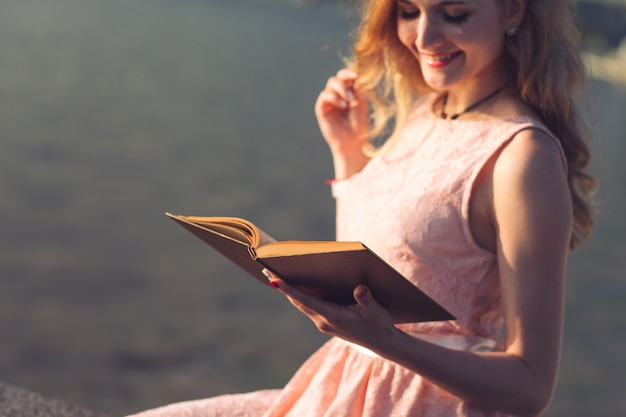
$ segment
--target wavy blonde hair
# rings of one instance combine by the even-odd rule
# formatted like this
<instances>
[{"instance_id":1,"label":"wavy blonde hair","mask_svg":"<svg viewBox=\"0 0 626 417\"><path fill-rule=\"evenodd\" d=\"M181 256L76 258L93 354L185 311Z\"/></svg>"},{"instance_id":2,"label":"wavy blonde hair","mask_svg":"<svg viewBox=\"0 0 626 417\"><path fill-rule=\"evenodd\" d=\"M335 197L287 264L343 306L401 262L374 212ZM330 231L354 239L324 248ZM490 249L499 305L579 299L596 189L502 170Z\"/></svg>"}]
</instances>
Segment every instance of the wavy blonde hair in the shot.
<instances>
[{"instance_id":1,"label":"wavy blonde hair","mask_svg":"<svg viewBox=\"0 0 626 417\"><path fill-rule=\"evenodd\" d=\"M511 84L525 102L535 109L548 129L559 139L565 152L568 166L568 180L573 206L574 223L570 244L571 249L588 237L593 227L591 204L591 195L595 187L595 181L585 170L590 160L590 151L586 141L588 135L586 125L580 114L576 104L584 91L586 72L578 51L579 35L573 19L573 6L569 0L527 0L526 13L516 36L505 37L504 60ZM372 105L373 115L372 137L380 135L393 121L394 129L390 137L380 149L368 148L367 153L382 152L393 144L409 113L419 97L432 91L425 83L417 60L400 41L397 35L397 2L392 0L364 0L361 24L358 30L350 65L359 74L358 83L366 92Z\"/></svg>"}]
</instances>

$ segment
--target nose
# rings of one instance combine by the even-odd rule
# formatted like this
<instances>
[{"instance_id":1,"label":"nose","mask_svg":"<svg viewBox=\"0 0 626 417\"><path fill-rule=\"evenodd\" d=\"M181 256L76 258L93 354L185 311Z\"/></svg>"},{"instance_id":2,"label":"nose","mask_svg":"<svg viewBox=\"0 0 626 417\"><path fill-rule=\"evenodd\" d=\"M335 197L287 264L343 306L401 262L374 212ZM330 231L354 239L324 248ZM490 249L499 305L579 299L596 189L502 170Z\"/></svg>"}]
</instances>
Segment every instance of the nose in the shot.
<instances>
[{"instance_id":1,"label":"nose","mask_svg":"<svg viewBox=\"0 0 626 417\"><path fill-rule=\"evenodd\" d=\"M423 13L416 23L415 30L415 45L418 50L425 50L432 49L432 47L442 43L443 37L440 28L436 19L426 13Z\"/></svg>"}]
</instances>

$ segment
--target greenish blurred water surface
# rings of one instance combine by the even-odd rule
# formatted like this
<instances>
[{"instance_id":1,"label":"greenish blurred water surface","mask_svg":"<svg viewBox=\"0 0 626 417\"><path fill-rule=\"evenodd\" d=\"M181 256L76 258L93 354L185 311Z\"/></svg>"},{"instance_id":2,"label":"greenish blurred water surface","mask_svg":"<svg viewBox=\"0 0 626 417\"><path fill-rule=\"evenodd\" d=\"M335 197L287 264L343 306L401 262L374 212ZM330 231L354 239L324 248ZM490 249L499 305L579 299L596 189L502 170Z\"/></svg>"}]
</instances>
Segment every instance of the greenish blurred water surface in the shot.
<instances>
[{"instance_id":1,"label":"greenish blurred water surface","mask_svg":"<svg viewBox=\"0 0 626 417\"><path fill-rule=\"evenodd\" d=\"M313 102L328 76L341 67L341 55L347 51L351 19L342 8L326 2L299 8L276 0L264 2L237 0L2 0L0 14L0 379L116 415L166 403L224 393L282 386L298 365L326 339L275 293L260 286L163 216L164 211L198 215L233 215L247 217L279 239L333 239L333 202L323 180L332 175L330 158L313 118ZM568 281L566 334L559 390L548 416L620 416L626 409L619 384L624 378L625 317L625 171L626 91L621 87L599 81L592 83L587 99L595 132L595 169L603 181L597 231L591 240L572 256Z\"/></svg>"}]
</instances>

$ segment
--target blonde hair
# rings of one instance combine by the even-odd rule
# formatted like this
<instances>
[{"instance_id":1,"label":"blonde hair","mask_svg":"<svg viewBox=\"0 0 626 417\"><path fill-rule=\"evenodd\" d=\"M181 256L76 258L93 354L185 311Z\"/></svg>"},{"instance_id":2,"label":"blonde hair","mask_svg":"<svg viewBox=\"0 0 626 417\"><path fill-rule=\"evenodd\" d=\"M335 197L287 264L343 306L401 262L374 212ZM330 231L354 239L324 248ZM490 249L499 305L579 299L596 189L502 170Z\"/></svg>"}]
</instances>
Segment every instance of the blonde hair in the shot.
<instances>
[{"instance_id":1,"label":"blonde hair","mask_svg":"<svg viewBox=\"0 0 626 417\"><path fill-rule=\"evenodd\" d=\"M578 31L573 22L572 3L567 0L528 0L525 16L515 36L506 36L504 50L506 68L512 86L524 101L535 109L547 127L560 141L565 152L568 166L568 180L573 206L574 223L570 244L571 249L588 237L593 227L590 198L595 186L595 180L584 171L590 160L590 151L586 142L587 136L586 124L581 117L576 104L585 87L586 72L577 49L579 42ZM399 40L397 34L397 3L391 0L364 0L361 24L358 30L350 66L359 74L358 83L370 99L373 111L373 121L372 136L380 135L393 119L395 127L388 141L379 149L370 148L365 151L372 154L392 146L410 111L420 96L432 91L425 83L417 60Z\"/></svg>"}]
</instances>

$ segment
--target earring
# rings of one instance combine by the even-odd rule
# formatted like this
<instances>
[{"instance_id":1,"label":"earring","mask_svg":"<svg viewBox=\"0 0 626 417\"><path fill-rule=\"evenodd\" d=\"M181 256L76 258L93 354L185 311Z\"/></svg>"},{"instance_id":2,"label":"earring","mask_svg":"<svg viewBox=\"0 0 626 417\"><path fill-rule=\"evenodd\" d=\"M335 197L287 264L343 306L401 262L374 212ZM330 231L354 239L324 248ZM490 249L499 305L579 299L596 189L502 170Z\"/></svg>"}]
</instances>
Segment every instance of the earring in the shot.
<instances>
[{"instance_id":1,"label":"earring","mask_svg":"<svg viewBox=\"0 0 626 417\"><path fill-rule=\"evenodd\" d=\"M519 29L517 26L513 26L506 30L506 34L510 37L514 36L518 33Z\"/></svg>"}]
</instances>

